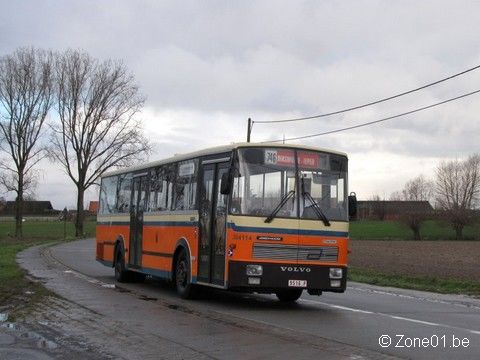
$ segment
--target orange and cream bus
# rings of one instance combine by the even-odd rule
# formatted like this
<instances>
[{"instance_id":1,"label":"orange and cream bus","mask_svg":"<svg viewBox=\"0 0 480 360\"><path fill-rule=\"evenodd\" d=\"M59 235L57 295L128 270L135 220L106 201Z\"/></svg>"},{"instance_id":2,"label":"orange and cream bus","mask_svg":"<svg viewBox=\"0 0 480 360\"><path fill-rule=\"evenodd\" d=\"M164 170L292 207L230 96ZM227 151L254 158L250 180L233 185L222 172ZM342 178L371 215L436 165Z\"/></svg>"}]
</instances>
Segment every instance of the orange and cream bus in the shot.
<instances>
[{"instance_id":1,"label":"orange and cream bus","mask_svg":"<svg viewBox=\"0 0 480 360\"><path fill-rule=\"evenodd\" d=\"M343 153L305 146L241 143L180 155L164 160L107 173L101 178L100 205L97 222L96 259L107 266L114 267L116 279L121 282L144 277L148 275L173 281L180 296L190 298L198 286L262 293L275 293L281 301L296 301L304 290L319 295L324 291L344 292L346 285L349 207L351 215L356 207L356 198L347 196L347 156Z\"/></svg>"}]
</instances>

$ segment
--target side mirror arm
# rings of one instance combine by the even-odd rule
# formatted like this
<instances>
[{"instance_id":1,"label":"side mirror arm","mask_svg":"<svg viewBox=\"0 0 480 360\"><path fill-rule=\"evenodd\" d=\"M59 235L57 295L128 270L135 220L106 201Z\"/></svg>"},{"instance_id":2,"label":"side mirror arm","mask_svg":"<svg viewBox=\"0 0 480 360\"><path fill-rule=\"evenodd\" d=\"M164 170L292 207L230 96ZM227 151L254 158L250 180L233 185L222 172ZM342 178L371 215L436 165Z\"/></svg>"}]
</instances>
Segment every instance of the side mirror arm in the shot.
<instances>
[{"instance_id":1,"label":"side mirror arm","mask_svg":"<svg viewBox=\"0 0 480 360\"><path fill-rule=\"evenodd\" d=\"M352 219L356 218L357 212L357 202L356 193L352 191L348 197L348 208L349 218Z\"/></svg>"}]
</instances>

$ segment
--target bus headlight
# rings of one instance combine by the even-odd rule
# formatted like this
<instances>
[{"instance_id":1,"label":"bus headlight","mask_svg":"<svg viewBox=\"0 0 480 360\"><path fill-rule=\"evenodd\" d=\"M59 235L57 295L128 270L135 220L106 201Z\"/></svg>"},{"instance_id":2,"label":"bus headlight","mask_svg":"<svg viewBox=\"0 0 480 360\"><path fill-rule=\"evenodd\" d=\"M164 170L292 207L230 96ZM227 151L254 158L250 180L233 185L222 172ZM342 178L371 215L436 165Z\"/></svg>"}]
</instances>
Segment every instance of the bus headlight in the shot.
<instances>
[{"instance_id":1,"label":"bus headlight","mask_svg":"<svg viewBox=\"0 0 480 360\"><path fill-rule=\"evenodd\" d=\"M249 264L247 265L246 266L246 275L249 276L262 276L263 274L263 269L262 265L257 265Z\"/></svg>"},{"instance_id":2,"label":"bus headlight","mask_svg":"<svg viewBox=\"0 0 480 360\"><path fill-rule=\"evenodd\" d=\"M343 269L341 268L330 268L329 275L330 279L341 279L343 276Z\"/></svg>"}]
</instances>

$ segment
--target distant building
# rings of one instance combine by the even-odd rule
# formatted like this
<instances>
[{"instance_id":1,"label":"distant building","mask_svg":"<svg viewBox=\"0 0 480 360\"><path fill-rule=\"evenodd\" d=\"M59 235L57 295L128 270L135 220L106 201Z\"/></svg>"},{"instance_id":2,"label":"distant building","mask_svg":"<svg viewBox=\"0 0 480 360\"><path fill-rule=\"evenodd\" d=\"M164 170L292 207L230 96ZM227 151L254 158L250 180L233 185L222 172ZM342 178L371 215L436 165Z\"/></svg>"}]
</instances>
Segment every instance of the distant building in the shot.
<instances>
[{"instance_id":1,"label":"distant building","mask_svg":"<svg viewBox=\"0 0 480 360\"><path fill-rule=\"evenodd\" d=\"M92 214L96 214L98 213L99 205L99 201L90 201L88 211Z\"/></svg>"},{"instance_id":2,"label":"distant building","mask_svg":"<svg viewBox=\"0 0 480 360\"><path fill-rule=\"evenodd\" d=\"M433 214L434 210L430 203L427 201L370 201L358 201L357 206L357 220L371 220L375 219L386 220L398 220L403 214L412 213Z\"/></svg>"},{"instance_id":3,"label":"distant building","mask_svg":"<svg viewBox=\"0 0 480 360\"><path fill-rule=\"evenodd\" d=\"M50 201L23 201L23 215L51 215L57 212L54 210ZM4 209L3 210L2 215L12 216L15 215L15 210L16 206L15 201L7 201Z\"/></svg>"}]
</instances>

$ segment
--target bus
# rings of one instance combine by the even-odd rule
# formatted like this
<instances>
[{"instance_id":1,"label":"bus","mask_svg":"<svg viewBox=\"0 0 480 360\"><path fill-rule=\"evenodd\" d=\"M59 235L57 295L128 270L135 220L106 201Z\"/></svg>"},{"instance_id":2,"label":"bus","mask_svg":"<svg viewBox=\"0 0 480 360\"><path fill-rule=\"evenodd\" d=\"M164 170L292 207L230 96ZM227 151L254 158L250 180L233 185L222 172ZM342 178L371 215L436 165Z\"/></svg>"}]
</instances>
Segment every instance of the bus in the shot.
<instances>
[{"instance_id":1,"label":"bus","mask_svg":"<svg viewBox=\"0 0 480 360\"><path fill-rule=\"evenodd\" d=\"M280 301L291 302L297 300L305 289L310 294L319 295L323 292L344 292L346 288L349 216L355 214L356 198L347 191L347 154L313 147L268 143L238 143L175 156L170 158L104 174L101 179L96 235L96 259L104 265L114 268L115 277L118 282L141 280L148 276L171 280L181 298L190 298L202 286L246 292L275 294Z\"/></svg>"}]
</instances>

